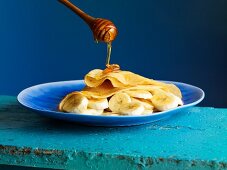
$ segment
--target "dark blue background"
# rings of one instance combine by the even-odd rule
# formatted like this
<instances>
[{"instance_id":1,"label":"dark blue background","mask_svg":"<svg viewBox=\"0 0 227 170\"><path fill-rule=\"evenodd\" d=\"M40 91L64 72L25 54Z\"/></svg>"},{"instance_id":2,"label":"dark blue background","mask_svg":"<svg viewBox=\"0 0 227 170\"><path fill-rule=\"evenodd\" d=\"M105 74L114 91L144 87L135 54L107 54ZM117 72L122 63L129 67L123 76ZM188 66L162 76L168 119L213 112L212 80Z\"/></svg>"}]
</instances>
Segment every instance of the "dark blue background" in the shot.
<instances>
[{"instance_id":1,"label":"dark blue background","mask_svg":"<svg viewBox=\"0 0 227 170\"><path fill-rule=\"evenodd\" d=\"M226 77L227 69L226 59L227 55L227 0L192 0L188 1L176 0L169 1L163 0L147 0L143 1L133 0L129 1L111 0L108 1L104 0L73 0L73 2L93 16L107 18L113 21L119 29L119 34L116 40L113 44L112 63L117 63L121 65L123 70L129 70L154 79L171 80L183 82L198 86L205 90L206 94L206 98L201 105L205 106L226 107L227 103L226 95L227 81ZM91 69L104 67L106 54L106 48L105 44L95 44L93 40L92 34L87 26L77 16L55 0L10 0L6 1L0 1L0 94L16 95L21 90L32 85L48 82L65 80L80 79Z\"/></svg>"}]
</instances>

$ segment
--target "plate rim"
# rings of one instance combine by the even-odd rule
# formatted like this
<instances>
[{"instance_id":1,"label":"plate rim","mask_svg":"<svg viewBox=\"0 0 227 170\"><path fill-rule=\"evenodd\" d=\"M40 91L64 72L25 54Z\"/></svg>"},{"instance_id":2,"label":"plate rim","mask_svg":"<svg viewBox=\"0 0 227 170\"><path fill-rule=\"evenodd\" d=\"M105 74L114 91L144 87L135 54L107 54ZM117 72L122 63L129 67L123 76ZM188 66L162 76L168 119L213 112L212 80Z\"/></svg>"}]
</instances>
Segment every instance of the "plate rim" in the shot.
<instances>
[{"instance_id":1,"label":"plate rim","mask_svg":"<svg viewBox=\"0 0 227 170\"><path fill-rule=\"evenodd\" d=\"M180 84L184 86L190 87L198 90L201 92L202 96L196 101L185 105L179 106L176 108L171 109L166 111L158 112L145 115L125 115L121 116L103 115L92 115L86 114L72 113L48 110L34 108L30 106L23 102L23 96L26 95L27 91L37 87L43 86L47 86L51 84L61 84L65 83L74 82L84 84L84 80L70 80L66 81L59 81L44 83L39 84L28 87L23 90L17 95L17 99L19 103L25 107L34 111L42 112L46 112L61 115L67 115L92 117L101 118L120 118L124 119L131 118L141 118L155 116L166 114L170 112L189 107L196 105L202 101L205 97L205 92L200 88L196 86L181 82L162 80L156 80L159 81L167 83Z\"/></svg>"}]
</instances>

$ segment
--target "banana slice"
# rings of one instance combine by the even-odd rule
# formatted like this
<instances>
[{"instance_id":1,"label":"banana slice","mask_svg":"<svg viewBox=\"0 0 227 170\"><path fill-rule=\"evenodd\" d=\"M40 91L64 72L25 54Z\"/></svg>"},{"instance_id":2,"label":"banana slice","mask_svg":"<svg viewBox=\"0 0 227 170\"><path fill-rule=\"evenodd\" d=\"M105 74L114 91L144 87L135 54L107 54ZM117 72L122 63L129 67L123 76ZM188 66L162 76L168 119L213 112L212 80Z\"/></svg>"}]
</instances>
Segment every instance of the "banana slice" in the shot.
<instances>
[{"instance_id":1,"label":"banana slice","mask_svg":"<svg viewBox=\"0 0 227 170\"><path fill-rule=\"evenodd\" d=\"M166 92L162 90L156 90L152 98L151 99L152 102L155 108L160 111L163 111L175 108L179 105L179 97L176 96L171 93Z\"/></svg>"},{"instance_id":2,"label":"banana slice","mask_svg":"<svg viewBox=\"0 0 227 170\"><path fill-rule=\"evenodd\" d=\"M109 116L120 116L120 114L119 113L111 112L105 112L105 110L102 114L102 115Z\"/></svg>"},{"instance_id":3,"label":"banana slice","mask_svg":"<svg viewBox=\"0 0 227 170\"><path fill-rule=\"evenodd\" d=\"M84 96L80 93L78 92L74 92L76 93L71 93L71 94L66 96L60 104L59 106L59 110L67 112L75 113L79 113L93 115L101 115L103 113L104 109L88 109L89 100ZM107 103L108 105L108 102Z\"/></svg>"},{"instance_id":4,"label":"banana slice","mask_svg":"<svg viewBox=\"0 0 227 170\"><path fill-rule=\"evenodd\" d=\"M132 101L141 103L144 107L145 110L153 110L154 108L154 106L153 106L151 101L143 99L139 99L131 98Z\"/></svg>"},{"instance_id":5,"label":"banana slice","mask_svg":"<svg viewBox=\"0 0 227 170\"><path fill-rule=\"evenodd\" d=\"M92 109L88 109L82 113L85 113L83 114L94 115L102 115L104 110L103 109L101 110Z\"/></svg>"},{"instance_id":6,"label":"banana slice","mask_svg":"<svg viewBox=\"0 0 227 170\"><path fill-rule=\"evenodd\" d=\"M146 109L145 109L142 114L144 115L148 114L152 114L154 112L152 108L152 110Z\"/></svg>"},{"instance_id":7,"label":"banana slice","mask_svg":"<svg viewBox=\"0 0 227 170\"><path fill-rule=\"evenodd\" d=\"M121 111L121 107L130 103L131 101L131 99L129 95L125 93L119 92L121 93L117 93L110 98L109 103L109 109L113 112L119 113Z\"/></svg>"},{"instance_id":8,"label":"banana slice","mask_svg":"<svg viewBox=\"0 0 227 170\"><path fill-rule=\"evenodd\" d=\"M152 98L152 94L150 92L143 90L129 90L124 92L126 93L130 96L135 98L148 99Z\"/></svg>"},{"instance_id":9,"label":"banana slice","mask_svg":"<svg viewBox=\"0 0 227 170\"><path fill-rule=\"evenodd\" d=\"M142 104L138 102L133 102L123 105L122 106L120 109L120 113L122 114L131 115L140 115L144 112L144 108Z\"/></svg>"},{"instance_id":10,"label":"banana slice","mask_svg":"<svg viewBox=\"0 0 227 170\"><path fill-rule=\"evenodd\" d=\"M59 108L62 111L71 112L80 113L84 113L87 109L88 103L88 99L86 97L79 93L73 93L65 97L63 101L60 103Z\"/></svg>"},{"instance_id":11,"label":"banana slice","mask_svg":"<svg viewBox=\"0 0 227 170\"><path fill-rule=\"evenodd\" d=\"M153 106L151 101L143 99L138 99L132 98L132 101L138 102L142 104L144 108L144 110L142 114L143 115L149 114L153 113L154 106Z\"/></svg>"},{"instance_id":12,"label":"banana slice","mask_svg":"<svg viewBox=\"0 0 227 170\"><path fill-rule=\"evenodd\" d=\"M172 84L166 84L162 87L163 89L164 90L173 94L181 99L182 97L181 91L180 90L176 85Z\"/></svg>"},{"instance_id":13,"label":"banana slice","mask_svg":"<svg viewBox=\"0 0 227 170\"><path fill-rule=\"evenodd\" d=\"M136 101L132 102L132 100L128 94L121 92L120 92L111 97L111 98L109 102L109 107L112 112L114 112L126 115L139 115L143 113L144 109L143 105L140 103Z\"/></svg>"},{"instance_id":14,"label":"banana slice","mask_svg":"<svg viewBox=\"0 0 227 170\"><path fill-rule=\"evenodd\" d=\"M88 105L88 109L89 108L97 110L103 110L107 108L108 108L108 100L106 99L89 99Z\"/></svg>"},{"instance_id":15,"label":"banana slice","mask_svg":"<svg viewBox=\"0 0 227 170\"><path fill-rule=\"evenodd\" d=\"M177 96L175 96L178 102L178 105L181 106L183 105L183 103L182 99Z\"/></svg>"}]
</instances>

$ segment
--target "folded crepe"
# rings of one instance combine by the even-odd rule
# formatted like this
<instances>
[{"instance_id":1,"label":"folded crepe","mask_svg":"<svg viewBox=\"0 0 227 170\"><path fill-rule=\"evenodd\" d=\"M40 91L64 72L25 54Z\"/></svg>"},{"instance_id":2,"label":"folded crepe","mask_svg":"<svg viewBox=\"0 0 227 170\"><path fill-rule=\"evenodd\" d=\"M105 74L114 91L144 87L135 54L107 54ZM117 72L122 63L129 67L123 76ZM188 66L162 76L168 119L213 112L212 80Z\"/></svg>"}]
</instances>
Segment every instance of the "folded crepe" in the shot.
<instances>
[{"instance_id":1,"label":"folded crepe","mask_svg":"<svg viewBox=\"0 0 227 170\"><path fill-rule=\"evenodd\" d=\"M97 69L91 71L86 75L84 79L86 86L85 88L78 92L73 92L69 94L63 99L59 105L59 111L82 113L89 113L102 114L106 111L119 114L125 114L129 115L133 112L133 115L156 111L164 111L183 104L182 99L181 101L182 96L181 92L179 88L173 84L169 84L149 79L129 71L124 71L118 70L109 72L105 72L105 70ZM138 95L135 93L144 93L146 92L150 93L151 98L141 97L147 95ZM124 100L120 98L128 99L128 103L126 102L120 103L118 102ZM83 101L83 107L80 106ZM151 107L147 107L149 103ZM101 107L101 102L102 104L103 107ZM140 106L143 105L143 108ZM145 109L149 108L149 110Z\"/></svg>"},{"instance_id":2,"label":"folded crepe","mask_svg":"<svg viewBox=\"0 0 227 170\"><path fill-rule=\"evenodd\" d=\"M145 89L149 91L151 91L155 89L156 88L160 88L164 90L165 91L172 93L177 96L181 98L182 98L182 96L181 92L178 87L177 87L173 84L169 84L158 81L152 80L154 79L149 79L129 71L120 71L107 73L103 73L103 70L97 69L91 71L86 75L84 79L87 86L84 90L88 93L88 91L92 92L96 92L102 95L102 93L112 95L117 92L123 89L131 89L129 88L136 89Z\"/></svg>"}]
</instances>

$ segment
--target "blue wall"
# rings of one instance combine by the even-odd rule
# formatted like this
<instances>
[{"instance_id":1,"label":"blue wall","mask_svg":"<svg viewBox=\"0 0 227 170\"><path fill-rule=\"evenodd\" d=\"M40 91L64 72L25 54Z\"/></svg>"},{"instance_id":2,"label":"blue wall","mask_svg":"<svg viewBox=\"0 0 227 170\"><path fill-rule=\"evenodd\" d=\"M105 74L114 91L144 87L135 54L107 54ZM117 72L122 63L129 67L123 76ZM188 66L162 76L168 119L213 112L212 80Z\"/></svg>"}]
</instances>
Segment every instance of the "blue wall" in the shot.
<instances>
[{"instance_id":1,"label":"blue wall","mask_svg":"<svg viewBox=\"0 0 227 170\"><path fill-rule=\"evenodd\" d=\"M202 104L204 106L227 107L226 91L227 85L227 66L226 62L227 52L227 0L193 0L189 1L175 0L170 1L162 0L158 1L152 0L139 1L134 0L128 1L112 0L108 1L104 0L74 0L72 1L87 12L94 16L107 18L114 21L119 30L119 35L113 45L112 63L117 63L121 65L123 70L130 70L139 74L156 79L180 81L198 86L204 89L206 93L206 98ZM55 0L25 0L21 1L17 0L0 1L0 94L16 95L20 91L29 86L46 82L77 79L82 79L85 74L91 69L104 67L106 52L106 48L105 44L95 44L89 29L78 17Z\"/></svg>"}]
</instances>

